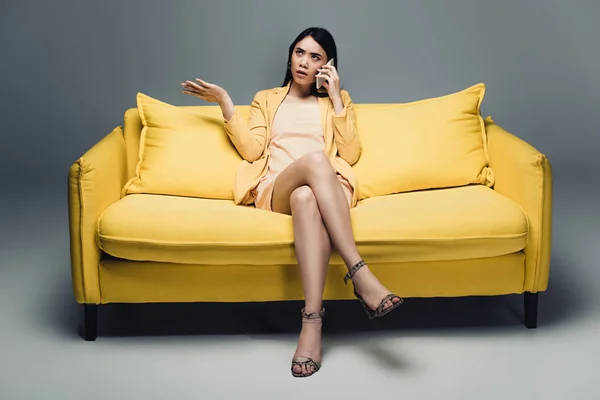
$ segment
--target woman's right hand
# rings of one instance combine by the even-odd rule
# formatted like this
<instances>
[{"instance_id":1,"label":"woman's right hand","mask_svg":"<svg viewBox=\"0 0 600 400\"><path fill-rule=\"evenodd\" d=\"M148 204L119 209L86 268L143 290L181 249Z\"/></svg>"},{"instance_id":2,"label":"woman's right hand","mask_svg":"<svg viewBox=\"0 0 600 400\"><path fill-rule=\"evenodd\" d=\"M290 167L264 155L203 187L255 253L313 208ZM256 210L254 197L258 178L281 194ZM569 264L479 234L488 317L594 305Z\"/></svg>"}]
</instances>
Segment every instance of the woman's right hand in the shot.
<instances>
[{"instance_id":1,"label":"woman's right hand","mask_svg":"<svg viewBox=\"0 0 600 400\"><path fill-rule=\"evenodd\" d=\"M182 82L181 85L183 87L182 92L185 94L197 97L208 102L215 102L221 105L228 96L228 94L225 89L215 84L208 83L196 77L197 82L189 81Z\"/></svg>"}]
</instances>

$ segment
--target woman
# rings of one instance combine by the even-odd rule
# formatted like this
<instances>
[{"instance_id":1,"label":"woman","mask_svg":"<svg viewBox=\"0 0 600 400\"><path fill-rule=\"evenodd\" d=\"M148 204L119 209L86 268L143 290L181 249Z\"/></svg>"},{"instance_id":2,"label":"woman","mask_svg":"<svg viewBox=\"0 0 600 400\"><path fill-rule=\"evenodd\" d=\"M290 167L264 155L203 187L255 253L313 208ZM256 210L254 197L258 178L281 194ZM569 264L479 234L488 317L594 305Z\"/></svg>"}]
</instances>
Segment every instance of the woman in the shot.
<instances>
[{"instance_id":1,"label":"woman","mask_svg":"<svg viewBox=\"0 0 600 400\"><path fill-rule=\"evenodd\" d=\"M340 79L335 65L325 65L332 59L337 62L337 49L333 38L327 30L315 27L304 30L289 47L287 70L283 86L258 92L252 101L249 121L240 116L228 94L223 88L199 79L182 83L183 92L220 105L223 113L225 130L244 160L236 177L234 197L237 204L254 204L259 209L292 215L295 254L300 268L305 298L305 306L301 311L303 325L292 364L292 375L299 377L310 376L319 370L321 361L321 323L324 313L322 299L332 243L338 251L348 269L343 281L353 280L355 295L361 302L370 318L382 316L401 304L403 299L388 291L371 272L358 253L351 228L350 209L357 204L356 179L350 166L358 160L361 150L352 101L346 90L340 89ZM326 80L318 91L315 82L318 75Z\"/></svg>"}]
</instances>

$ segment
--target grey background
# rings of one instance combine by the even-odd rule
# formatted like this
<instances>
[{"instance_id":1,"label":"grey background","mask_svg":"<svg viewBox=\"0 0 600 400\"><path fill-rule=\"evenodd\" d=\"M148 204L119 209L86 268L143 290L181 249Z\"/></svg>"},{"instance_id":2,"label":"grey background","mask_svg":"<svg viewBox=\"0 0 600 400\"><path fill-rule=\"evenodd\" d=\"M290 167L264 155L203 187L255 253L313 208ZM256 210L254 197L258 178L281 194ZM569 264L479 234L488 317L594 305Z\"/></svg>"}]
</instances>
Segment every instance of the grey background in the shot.
<instances>
[{"instance_id":1,"label":"grey background","mask_svg":"<svg viewBox=\"0 0 600 400\"><path fill-rule=\"evenodd\" d=\"M593 398L592 372L597 370L599 317L598 182L600 141L598 133L600 2L594 0L548 0L360 1L356 0L168 1L0 1L0 168L2 172L0 263L0 398L72 398L247 398L249 389L262 398L295 398L332 394L345 398L386 397L393 391L409 398ZM124 110L134 106L137 91L180 106L207 104L180 93L180 81L197 77L225 86L236 104L248 104L257 90L282 85L288 46L299 32L312 25L327 27L337 40L339 55L337 64L343 84L357 103L405 102L455 92L480 81L488 86L482 112L550 157L554 173L553 244L550 289L540 297L540 326L535 332L523 328L521 298L411 300L398 316L372 325L358 317L356 305L332 304L326 343L326 367L309 381L310 388L295 385L288 370L299 327L298 304L217 309L200 305L111 307L101 310L100 339L85 344L76 334L80 309L74 304L70 281L66 187L68 166L122 121Z\"/></svg>"},{"instance_id":2,"label":"grey background","mask_svg":"<svg viewBox=\"0 0 600 400\"><path fill-rule=\"evenodd\" d=\"M199 77L225 87L236 104L248 104L257 90L281 85L285 74L287 48L298 33L310 25L327 27L337 41L339 54L337 64L342 82L356 103L401 102L443 95L483 81L488 87L481 112L546 153L555 167L595 163L600 143L595 119L600 91L598 39L600 35L600 2L582 0L569 2L529 0L487 1L472 0L442 1L317 1L285 2L273 0L243 1L110 1L94 2L68 1L3 1L0 10L0 47L3 53L0 74L0 117L3 121L2 170L17 172L5 175L10 180L46 181L62 186L69 165L104 135L121 123L125 109L135 106L135 95L139 91L173 104L200 105L209 103L180 94L180 81Z\"/></svg>"}]
</instances>

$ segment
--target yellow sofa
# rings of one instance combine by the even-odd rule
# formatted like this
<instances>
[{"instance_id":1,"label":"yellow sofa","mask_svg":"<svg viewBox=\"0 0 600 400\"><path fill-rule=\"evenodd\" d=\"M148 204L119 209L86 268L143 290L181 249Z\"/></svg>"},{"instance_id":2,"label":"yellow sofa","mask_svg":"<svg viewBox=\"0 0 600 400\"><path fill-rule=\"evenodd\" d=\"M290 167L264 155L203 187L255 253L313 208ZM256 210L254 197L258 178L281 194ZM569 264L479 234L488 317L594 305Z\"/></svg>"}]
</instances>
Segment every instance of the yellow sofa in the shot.
<instances>
[{"instance_id":1,"label":"yellow sofa","mask_svg":"<svg viewBox=\"0 0 600 400\"><path fill-rule=\"evenodd\" d=\"M122 188L135 174L139 156L142 123L137 107L125 111L123 126L115 128L72 164L68 174L68 196L72 282L76 301L84 305L83 339L96 340L98 305L110 303L192 302L259 302L303 299L301 280L294 256L291 216L258 210L250 205L235 205L232 200L141 193L122 196ZM524 294L524 322L529 329L537 327L537 293L547 289L550 263L552 187L551 167L544 154L487 118L485 127L489 165L494 175L494 185L476 184L407 192L364 198L351 211L352 223L359 251L372 270L388 288L404 298ZM342 278L346 271L340 256L333 251L324 295L325 299L354 299L351 285L345 286ZM365 121L384 105L354 104L356 115ZM181 107L193 112L219 112L216 106ZM241 106L241 110L247 114L249 106Z\"/></svg>"}]
</instances>

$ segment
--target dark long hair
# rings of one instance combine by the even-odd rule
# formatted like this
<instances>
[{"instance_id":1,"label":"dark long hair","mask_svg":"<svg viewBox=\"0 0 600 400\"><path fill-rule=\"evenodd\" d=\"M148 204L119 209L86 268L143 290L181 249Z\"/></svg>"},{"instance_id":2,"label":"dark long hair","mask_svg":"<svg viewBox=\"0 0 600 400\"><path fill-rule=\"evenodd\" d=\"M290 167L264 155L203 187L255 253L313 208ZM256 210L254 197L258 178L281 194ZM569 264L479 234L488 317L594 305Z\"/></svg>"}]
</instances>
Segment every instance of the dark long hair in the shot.
<instances>
[{"instance_id":1,"label":"dark long hair","mask_svg":"<svg viewBox=\"0 0 600 400\"><path fill-rule=\"evenodd\" d=\"M310 27L300 33L289 47L289 51L286 66L286 75L282 87L287 85L292 79L292 72L289 66L293 52L297 43L309 35L323 48L327 55L328 59L334 58L335 69L339 71L339 62L337 54L337 47L334 39L330 32L323 28L317 27ZM316 85L311 85L311 94L318 97L328 97L328 92L320 92L316 89Z\"/></svg>"}]
</instances>

